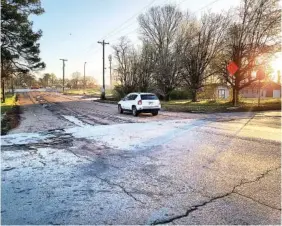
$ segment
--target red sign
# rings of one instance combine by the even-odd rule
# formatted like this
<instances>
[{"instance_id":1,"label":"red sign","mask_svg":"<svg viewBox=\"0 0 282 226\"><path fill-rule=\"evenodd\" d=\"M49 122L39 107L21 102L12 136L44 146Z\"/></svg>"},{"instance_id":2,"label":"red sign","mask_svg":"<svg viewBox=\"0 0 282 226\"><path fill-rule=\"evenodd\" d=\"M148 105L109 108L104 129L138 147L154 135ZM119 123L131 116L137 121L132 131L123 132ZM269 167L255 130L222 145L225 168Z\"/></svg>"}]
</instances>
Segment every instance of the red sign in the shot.
<instances>
[{"instance_id":1,"label":"red sign","mask_svg":"<svg viewBox=\"0 0 282 226\"><path fill-rule=\"evenodd\" d=\"M238 69L238 67L232 60L227 66L227 68L228 72L232 75L234 75Z\"/></svg>"}]
</instances>

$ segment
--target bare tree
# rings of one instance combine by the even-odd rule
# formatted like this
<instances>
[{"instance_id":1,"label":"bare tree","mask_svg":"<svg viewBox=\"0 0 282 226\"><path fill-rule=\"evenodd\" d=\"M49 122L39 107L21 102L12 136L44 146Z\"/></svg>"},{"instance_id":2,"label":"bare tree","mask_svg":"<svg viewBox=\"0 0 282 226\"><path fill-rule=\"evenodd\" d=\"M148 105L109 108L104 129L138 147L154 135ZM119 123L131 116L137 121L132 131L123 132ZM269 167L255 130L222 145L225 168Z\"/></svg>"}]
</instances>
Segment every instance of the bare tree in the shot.
<instances>
[{"instance_id":1,"label":"bare tree","mask_svg":"<svg viewBox=\"0 0 282 226\"><path fill-rule=\"evenodd\" d=\"M138 91L142 92L146 92L152 89L153 87L153 75L155 67L156 57L155 59L156 55L153 47L150 43L146 42L143 42L142 45L140 53L138 53L137 67L138 67L137 71Z\"/></svg>"},{"instance_id":2,"label":"bare tree","mask_svg":"<svg viewBox=\"0 0 282 226\"><path fill-rule=\"evenodd\" d=\"M262 66L267 64L267 62L275 52L282 50L280 45L281 41L280 29L281 23L281 8L278 0L242 0L240 7L238 7L234 13L236 15L231 19L235 22L228 27L224 46L225 48L215 64L216 68L220 73L233 88L233 104L238 99L238 95L240 90L257 80L256 78L252 77L252 73ZM232 78L226 69L227 65L231 61L235 62L239 68Z\"/></svg>"},{"instance_id":3,"label":"bare tree","mask_svg":"<svg viewBox=\"0 0 282 226\"><path fill-rule=\"evenodd\" d=\"M79 83L82 79L81 73L79 72L73 72L71 76L72 78L70 82L72 86L72 88L73 88L77 89L79 85Z\"/></svg>"},{"instance_id":4,"label":"bare tree","mask_svg":"<svg viewBox=\"0 0 282 226\"><path fill-rule=\"evenodd\" d=\"M120 42L116 45L113 46L114 52L114 56L117 63L118 78L117 78L120 84L121 84L122 90L124 94L134 91L137 89L137 71L138 67L137 62L137 52L126 37L121 37Z\"/></svg>"},{"instance_id":5,"label":"bare tree","mask_svg":"<svg viewBox=\"0 0 282 226\"><path fill-rule=\"evenodd\" d=\"M212 69L210 65L213 60L218 54L222 49L224 41L224 31L229 23L227 18L221 14L217 14L207 13L203 14L199 21L194 17L187 13L186 20L183 24L182 29L179 35L179 42L182 43L181 53L181 73L183 80L186 84L192 91L192 100L193 102L197 101L197 93L198 89L204 85L204 81L209 77L218 72Z\"/></svg>"},{"instance_id":6,"label":"bare tree","mask_svg":"<svg viewBox=\"0 0 282 226\"><path fill-rule=\"evenodd\" d=\"M183 15L175 6L169 5L161 7L153 7L146 12L145 14L141 14L138 19L141 30L141 38L145 41L150 43L154 49L156 54L154 76L155 83L158 93L163 96L165 100L169 100L170 93L172 92L179 83L178 62L175 58L176 54L175 49L176 51L175 44L177 31L182 20Z\"/></svg>"}]
</instances>

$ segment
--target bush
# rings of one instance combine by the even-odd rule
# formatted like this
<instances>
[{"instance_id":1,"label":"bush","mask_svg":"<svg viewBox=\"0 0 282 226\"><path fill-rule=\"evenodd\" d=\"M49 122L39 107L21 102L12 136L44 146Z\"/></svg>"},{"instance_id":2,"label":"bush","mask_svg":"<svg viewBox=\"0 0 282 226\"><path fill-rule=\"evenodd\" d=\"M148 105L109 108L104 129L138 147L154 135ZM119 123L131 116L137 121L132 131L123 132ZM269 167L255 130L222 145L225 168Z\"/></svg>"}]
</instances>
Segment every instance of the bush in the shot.
<instances>
[{"instance_id":1,"label":"bush","mask_svg":"<svg viewBox=\"0 0 282 226\"><path fill-rule=\"evenodd\" d=\"M170 96L170 100L175 100L190 99L192 98L191 91L189 90L175 90L171 92Z\"/></svg>"},{"instance_id":2,"label":"bush","mask_svg":"<svg viewBox=\"0 0 282 226\"><path fill-rule=\"evenodd\" d=\"M118 85L116 85L113 90L113 97L116 99L120 99L124 97L125 95L125 94L123 90L122 86Z\"/></svg>"},{"instance_id":3,"label":"bush","mask_svg":"<svg viewBox=\"0 0 282 226\"><path fill-rule=\"evenodd\" d=\"M216 99L216 93L215 95L216 87L218 85L214 84L209 84L211 85L207 85L200 91L199 89L198 94L198 96L197 94L198 99Z\"/></svg>"},{"instance_id":4,"label":"bush","mask_svg":"<svg viewBox=\"0 0 282 226\"><path fill-rule=\"evenodd\" d=\"M116 99L120 99L124 97L129 93L133 92L137 92L136 91L135 87L127 86L120 85L116 85L113 90L113 97Z\"/></svg>"}]
</instances>

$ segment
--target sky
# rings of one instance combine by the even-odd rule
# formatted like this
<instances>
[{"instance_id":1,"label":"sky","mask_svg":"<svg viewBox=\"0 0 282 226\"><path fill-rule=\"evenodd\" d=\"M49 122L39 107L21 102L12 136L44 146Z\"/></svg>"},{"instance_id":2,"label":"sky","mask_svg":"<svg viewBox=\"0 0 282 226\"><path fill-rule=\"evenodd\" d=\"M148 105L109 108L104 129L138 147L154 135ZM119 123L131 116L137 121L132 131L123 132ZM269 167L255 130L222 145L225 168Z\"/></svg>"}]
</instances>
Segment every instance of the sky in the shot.
<instances>
[{"instance_id":1,"label":"sky","mask_svg":"<svg viewBox=\"0 0 282 226\"><path fill-rule=\"evenodd\" d=\"M105 46L105 74L106 84L109 84L109 65L108 56L113 53L112 49L112 45L116 44L121 36L127 36L135 45L138 41L138 25L137 18L139 14L144 12L153 6L168 4L168 3L175 4L184 12L188 10L198 15L209 9L215 12L228 9L239 4L239 0L141 0L41 0L45 13L39 16L32 16L34 30L42 29L43 35L40 40L41 58L46 64L46 69L38 74L38 78L44 73L54 73L58 78L62 78L62 62L60 59L67 59L65 70L65 74L67 78L71 78L71 74L77 71L83 75L84 62L86 62L86 76L93 76L100 85L102 82L102 45L96 42L104 40L110 44Z\"/></svg>"}]
</instances>

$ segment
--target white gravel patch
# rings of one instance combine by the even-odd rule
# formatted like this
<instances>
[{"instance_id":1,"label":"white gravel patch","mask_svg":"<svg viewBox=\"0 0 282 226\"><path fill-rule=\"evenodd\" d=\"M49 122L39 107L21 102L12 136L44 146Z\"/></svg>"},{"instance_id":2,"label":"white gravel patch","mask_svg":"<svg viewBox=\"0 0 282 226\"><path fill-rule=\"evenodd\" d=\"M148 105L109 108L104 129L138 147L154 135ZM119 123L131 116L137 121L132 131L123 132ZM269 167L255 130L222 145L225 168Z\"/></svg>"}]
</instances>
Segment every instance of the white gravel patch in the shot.
<instances>
[{"instance_id":1,"label":"white gravel patch","mask_svg":"<svg viewBox=\"0 0 282 226\"><path fill-rule=\"evenodd\" d=\"M52 137L53 136L49 134L35 133L20 133L16 134L10 134L5 136L1 136L1 146L10 146L14 145L31 144L41 142L48 138Z\"/></svg>"},{"instance_id":2,"label":"white gravel patch","mask_svg":"<svg viewBox=\"0 0 282 226\"><path fill-rule=\"evenodd\" d=\"M86 124L81 121L80 120L73 116L62 115L64 118L73 123L76 125L81 126L86 126Z\"/></svg>"},{"instance_id":3,"label":"white gravel patch","mask_svg":"<svg viewBox=\"0 0 282 226\"><path fill-rule=\"evenodd\" d=\"M160 145L164 143L169 141L187 130L196 125L192 124L192 120L175 120L173 121L168 121L131 124L133 123L111 125L91 126L78 127L65 129L66 133L70 133L73 137L78 138L85 138L94 140L105 144L110 147L117 149L127 149L127 150L152 146Z\"/></svg>"}]
</instances>

